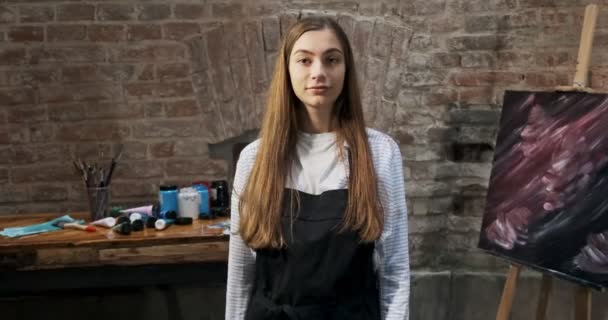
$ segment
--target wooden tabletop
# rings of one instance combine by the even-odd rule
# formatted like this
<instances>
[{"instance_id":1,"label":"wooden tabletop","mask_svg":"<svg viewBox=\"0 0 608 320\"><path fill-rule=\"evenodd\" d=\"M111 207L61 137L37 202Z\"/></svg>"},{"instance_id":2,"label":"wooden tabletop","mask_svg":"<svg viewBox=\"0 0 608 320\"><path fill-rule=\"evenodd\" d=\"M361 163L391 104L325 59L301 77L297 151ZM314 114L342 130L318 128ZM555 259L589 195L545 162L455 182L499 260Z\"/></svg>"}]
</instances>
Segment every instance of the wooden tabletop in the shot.
<instances>
[{"instance_id":1,"label":"wooden tabletop","mask_svg":"<svg viewBox=\"0 0 608 320\"><path fill-rule=\"evenodd\" d=\"M91 232L68 229L14 238L0 237L0 269L29 270L91 266L165 264L222 261L226 261L228 252L228 236L222 234L222 230L209 228L208 225L226 220L226 218L208 220L194 220L194 224L182 226L173 225L162 231L147 228L142 231L133 232L129 235L121 235L109 229L97 227L97 231ZM20 214L16 215L0 216L0 228L25 226L44 222L62 216L58 214ZM87 219L84 213L69 214L74 219Z\"/></svg>"}]
</instances>

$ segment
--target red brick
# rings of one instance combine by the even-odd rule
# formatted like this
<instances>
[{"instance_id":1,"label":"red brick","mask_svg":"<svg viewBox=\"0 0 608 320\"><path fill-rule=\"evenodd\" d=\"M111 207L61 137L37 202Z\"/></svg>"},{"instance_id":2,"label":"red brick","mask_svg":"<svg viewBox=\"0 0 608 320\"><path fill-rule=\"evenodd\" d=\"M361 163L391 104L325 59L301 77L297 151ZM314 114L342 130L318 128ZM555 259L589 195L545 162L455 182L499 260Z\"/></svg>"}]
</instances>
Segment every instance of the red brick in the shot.
<instances>
[{"instance_id":1,"label":"red brick","mask_svg":"<svg viewBox=\"0 0 608 320\"><path fill-rule=\"evenodd\" d=\"M28 199L28 192L26 186L16 186L6 185L4 186L0 186L0 203L11 203L26 202Z\"/></svg>"},{"instance_id":2,"label":"red brick","mask_svg":"<svg viewBox=\"0 0 608 320\"><path fill-rule=\"evenodd\" d=\"M0 24L11 24L16 22L17 18L17 13L16 8L11 8L3 6L0 6Z\"/></svg>"},{"instance_id":3,"label":"red brick","mask_svg":"<svg viewBox=\"0 0 608 320\"><path fill-rule=\"evenodd\" d=\"M166 172L168 176L202 175L213 176L225 176L227 173L227 164L225 161L206 159L175 160L171 159L167 161L166 168Z\"/></svg>"},{"instance_id":4,"label":"red brick","mask_svg":"<svg viewBox=\"0 0 608 320\"><path fill-rule=\"evenodd\" d=\"M95 14L95 6L91 4L64 4L62 5L58 5L56 9L57 11L57 21L90 21L94 20Z\"/></svg>"},{"instance_id":5,"label":"red brick","mask_svg":"<svg viewBox=\"0 0 608 320\"><path fill-rule=\"evenodd\" d=\"M123 151L121 159L128 160L141 160L146 159L147 155L147 144L140 142L125 142L121 143L123 147ZM114 153L119 152L116 147ZM143 109L143 106L136 107Z\"/></svg>"},{"instance_id":6,"label":"red brick","mask_svg":"<svg viewBox=\"0 0 608 320\"><path fill-rule=\"evenodd\" d=\"M136 70L136 66L130 64L126 64L112 63L114 64L101 65L97 67L100 79L103 81L110 81L123 82L132 80L134 78Z\"/></svg>"},{"instance_id":7,"label":"red brick","mask_svg":"<svg viewBox=\"0 0 608 320\"><path fill-rule=\"evenodd\" d=\"M120 25L91 25L88 29L89 40L92 41L101 42L105 41L109 42L113 42L122 41L126 39L125 27Z\"/></svg>"},{"instance_id":8,"label":"red brick","mask_svg":"<svg viewBox=\"0 0 608 320\"><path fill-rule=\"evenodd\" d=\"M455 85L460 86L476 86L499 85L511 85L520 83L524 78L522 74L510 72L462 72L452 75L452 81Z\"/></svg>"},{"instance_id":9,"label":"red brick","mask_svg":"<svg viewBox=\"0 0 608 320\"><path fill-rule=\"evenodd\" d=\"M53 7L47 6L20 6L19 10L20 22L24 23L33 22L48 22L53 20L55 15L55 11Z\"/></svg>"},{"instance_id":10,"label":"red brick","mask_svg":"<svg viewBox=\"0 0 608 320\"><path fill-rule=\"evenodd\" d=\"M279 16L283 11L282 6L282 2L278 1L271 2L267 1L266 2L262 2L254 3L249 1L244 9L248 16L264 17L271 16Z\"/></svg>"},{"instance_id":11,"label":"red brick","mask_svg":"<svg viewBox=\"0 0 608 320\"><path fill-rule=\"evenodd\" d=\"M432 56L431 60L431 64L433 68L452 68L460 66L461 57L459 54L453 53L437 53Z\"/></svg>"},{"instance_id":12,"label":"red brick","mask_svg":"<svg viewBox=\"0 0 608 320\"><path fill-rule=\"evenodd\" d=\"M16 125L12 125L9 123L7 131L10 144L20 144L32 142L48 142L54 139L54 127L52 124L44 123L39 123L31 125L20 124Z\"/></svg>"},{"instance_id":13,"label":"red brick","mask_svg":"<svg viewBox=\"0 0 608 320\"><path fill-rule=\"evenodd\" d=\"M526 86L538 88L553 88L557 86L565 85L566 86L570 85L569 78L567 74L559 73L531 73L525 74L525 82Z\"/></svg>"},{"instance_id":14,"label":"red brick","mask_svg":"<svg viewBox=\"0 0 608 320\"><path fill-rule=\"evenodd\" d=\"M492 35L481 35L479 36L458 36L448 39L447 43L450 50L464 51L473 50L499 50L510 49L513 45L506 36Z\"/></svg>"},{"instance_id":15,"label":"red brick","mask_svg":"<svg viewBox=\"0 0 608 320\"><path fill-rule=\"evenodd\" d=\"M186 48L178 44L134 44L134 45L116 50L111 52L111 59L114 61L132 61L136 62L149 61L160 61L164 62L168 61L181 60L186 58Z\"/></svg>"},{"instance_id":16,"label":"red brick","mask_svg":"<svg viewBox=\"0 0 608 320\"><path fill-rule=\"evenodd\" d=\"M73 166L69 165L65 164L57 165L36 165L25 167L13 167L11 174L11 178L12 182L16 183L39 182L73 181L79 179L78 175L74 170Z\"/></svg>"},{"instance_id":17,"label":"red brick","mask_svg":"<svg viewBox=\"0 0 608 320\"><path fill-rule=\"evenodd\" d=\"M147 102L142 104L144 108L145 117L148 118L153 118L164 117L164 109L162 104L161 103L151 102Z\"/></svg>"},{"instance_id":18,"label":"red brick","mask_svg":"<svg viewBox=\"0 0 608 320\"><path fill-rule=\"evenodd\" d=\"M161 27L160 25L143 24L135 25L127 25L127 39L131 41L152 40L161 39L162 36Z\"/></svg>"},{"instance_id":19,"label":"red brick","mask_svg":"<svg viewBox=\"0 0 608 320\"><path fill-rule=\"evenodd\" d=\"M66 41L85 40L87 32L86 26L82 25L48 25L47 28L47 37L48 41Z\"/></svg>"},{"instance_id":20,"label":"red brick","mask_svg":"<svg viewBox=\"0 0 608 320\"><path fill-rule=\"evenodd\" d=\"M536 54L535 58L535 62L534 64L540 67L548 67L567 66L571 66L576 65L576 60L574 56L571 56L569 52L557 52L554 51L550 52L540 52Z\"/></svg>"},{"instance_id":21,"label":"red brick","mask_svg":"<svg viewBox=\"0 0 608 320\"><path fill-rule=\"evenodd\" d=\"M177 79L186 78L190 76L190 68L189 64L185 63L172 63L168 64L164 64L158 65L156 70L157 76L161 81L168 80L172 80Z\"/></svg>"},{"instance_id":22,"label":"red brick","mask_svg":"<svg viewBox=\"0 0 608 320\"><path fill-rule=\"evenodd\" d=\"M83 143L74 143L74 153L75 157L88 161L98 161L98 159L102 158L107 161L111 158L114 153L112 151L112 145L108 143L94 143L87 142ZM101 153L103 153L103 157L101 157Z\"/></svg>"},{"instance_id":23,"label":"red brick","mask_svg":"<svg viewBox=\"0 0 608 320\"><path fill-rule=\"evenodd\" d=\"M38 52L36 53L40 62L57 62L55 61L75 63L76 62L102 62L105 60L106 56L105 48L97 45L80 45L78 46L67 46L43 48Z\"/></svg>"},{"instance_id":24,"label":"red brick","mask_svg":"<svg viewBox=\"0 0 608 320\"><path fill-rule=\"evenodd\" d=\"M195 100L180 100L182 101L168 102L166 104L166 117L185 117L199 115L200 111L198 104Z\"/></svg>"},{"instance_id":25,"label":"red brick","mask_svg":"<svg viewBox=\"0 0 608 320\"><path fill-rule=\"evenodd\" d=\"M124 4L98 4L97 9L96 16L99 21L124 21L135 20L135 10L132 5Z\"/></svg>"},{"instance_id":26,"label":"red brick","mask_svg":"<svg viewBox=\"0 0 608 320\"><path fill-rule=\"evenodd\" d=\"M15 153L14 149L11 145L10 147L0 147L0 164L4 165L13 163L13 162L15 158Z\"/></svg>"},{"instance_id":27,"label":"red brick","mask_svg":"<svg viewBox=\"0 0 608 320\"><path fill-rule=\"evenodd\" d=\"M48 109L49 119L53 121L78 121L86 119L86 106L81 103L67 103L69 104L61 103L52 103L48 105Z\"/></svg>"},{"instance_id":28,"label":"red brick","mask_svg":"<svg viewBox=\"0 0 608 320\"><path fill-rule=\"evenodd\" d=\"M162 158L173 157L175 154L175 146L176 142L174 141L165 141L156 143L150 145L151 155L155 158ZM6 149L7 153L9 150L7 147Z\"/></svg>"},{"instance_id":29,"label":"red brick","mask_svg":"<svg viewBox=\"0 0 608 320\"><path fill-rule=\"evenodd\" d=\"M190 36L196 35L200 33L200 28L199 24L195 23L167 23L163 25L164 35L164 39L175 40L181 40Z\"/></svg>"},{"instance_id":30,"label":"red brick","mask_svg":"<svg viewBox=\"0 0 608 320\"><path fill-rule=\"evenodd\" d=\"M77 83L95 81L101 80L97 73L96 65L69 65L62 68L63 82L70 83L76 82Z\"/></svg>"},{"instance_id":31,"label":"red brick","mask_svg":"<svg viewBox=\"0 0 608 320\"><path fill-rule=\"evenodd\" d=\"M112 122L104 122L98 121L94 123L66 124L57 127L57 141L89 141L112 140L122 140L129 136L131 130L128 125Z\"/></svg>"},{"instance_id":32,"label":"red brick","mask_svg":"<svg viewBox=\"0 0 608 320\"><path fill-rule=\"evenodd\" d=\"M157 143L151 145L151 153L153 157L160 158L174 157L176 156L180 157L203 156L209 155L208 144L202 141L198 140L178 140L176 141L165 141Z\"/></svg>"},{"instance_id":33,"label":"red brick","mask_svg":"<svg viewBox=\"0 0 608 320\"><path fill-rule=\"evenodd\" d=\"M170 18L171 14L171 9L169 5L163 4L143 4L138 6L139 10L138 20L145 21L162 20Z\"/></svg>"},{"instance_id":34,"label":"red brick","mask_svg":"<svg viewBox=\"0 0 608 320\"><path fill-rule=\"evenodd\" d=\"M111 195L112 199L117 198L133 197L146 196L152 196L156 194L156 188L150 183L126 182L122 182L116 181L111 184Z\"/></svg>"},{"instance_id":35,"label":"red brick","mask_svg":"<svg viewBox=\"0 0 608 320\"><path fill-rule=\"evenodd\" d=\"M0 48L0 65L6 65L13 66L21 64L25 64L27 60L26 50L21 48Z\"/></svg>"},{"instance_id":36,"label":"red brick","mask_svg":"<svg viewBox=\"0 0 608 320\"><path fill-rule=\"evenodd\" d=\"M136 138L155 138L178 137L195 137L199 135L201 128L201 122L197 120L149 120L148 121L136 124L133 129L133 136Z\"/></svg>"},{"instance_id":37,"label":"red brick","mask_svg":"<svg viewBox=\"0 0 608 320\"><path fill-rule=\"evenodd\" d=\"M7 184L9 179L9 170L4 168L0 168L0 184Z\"/></svg>"},{"instance_id":38,"label":"red brick","mask_svg":"<svg viewBox=\"0 0 608 320\"><path fill-rule=\"evenodd\" d=\"M496 62L496 58L495 54L486 52L466 52L462 54L461 61L461 66L467 68L481 67L485 67L489 68L494 67Z\"/></svg>"},{"instance_id":39,"label":"red brick","mask_svg":"<svg viewBox=\"0 0 608 320\"><path fill-rule=\"evenodd\" d=\"M10 138L8 129L6 125L2 125L1 127L0 125L0 145L9 144L10 142Z\"/></svg>"},{"instance_id":40,"label":"red brick","mask_svg":"<svg viewBox=\"0 0 608 320\"><path fill-rule=\"evenodd\" d=\"M93 84L89 85L80 85L58 86L46 86L40 88L40 98L41 102L56 102L79 101L111 100L118 100L122 95L122 90L120 86L116 85L110 85Z\"/></svg>"},{"instance_id":41,"label":"red brick","mask_svg":"<svg viewBox=\"0 0 608 320\"><path fill-rule=\"evenodd\" d=\"M8 121L11 123L27 123L47 121L48 117L46 107L47 106L41 105L37 105L33 106L21 106L13 107L8 110Z\"/></svg>"},{"instance_id":42,"label":"red brick","mask_svg":"<svg viewBox=\"0 0 608 320\"><path fill-rule=\"evenodd\" d=\"M70 150L68 145L62 144L51 144L47 145L40 145L36 146L32 145L14 146L13 149L14 151L12 161L13 164L21 165L25 164L46 162L59 161L66 161L70 160Z\"/></svg>"},{"instance_id":43,"label":"red brick","mask_svg":"<svg viewBox=\"0 0 608 320\"><path fill-rule=\"evenodd\" d=\"M458 97L457 92L449 89L439 90L435 92L426 93L423 97L422 105L426 106L434 106L447 105L456 101Z\"/></svg>"},{"instance_id":44,"label":"red brick","mask_svg":"<svg viewBox=\"0 0 608 320\"><path fill-rule=\"evenodd\" d=\"M8 40L15 42L39 42L44 41L44 31L43 27L35 26L16 26L9 28L8 34Z\"/></svg>"},{"instance_id":45,"label":"red brick","mask_svg":"<svg viewBox=\"0 0 608 320\"><path fill-rule=\"evenodd\" d=\"M136 66L135 75L136 80L144 81L147 80L153 80L157 78L155 78L154 69L154 65L150 64L146 64L148 65L140 65Z\"/></svg>"},{"instance_id":46,"label":"red brick","mask_svg":"<svg viewBox=\"0 0 608 320\"><path fill-rule=\"evenodd\" d=\"M127 99L133 99L140 100L151 99L155 97L155 93L157 88L158 88L159 84L153 83L130 83L125 85L125 92Z\"/></svg>"},{"instance_id":47,"label":"red brick","mask_svg":"<svg viewBox=\"0 0 608 320\"><path fill-rule=\"evenodd\" d=\"M494 91L492 87L478 87L476 88L472 88L460 89L459 92L458 102L468 104L495 104L496 100L494 95Z\"/></svg>"},{"instance_id":48,"label":"red brick","mask_svg":"<svg viewBox=\"0 0 608 320\"><path fill-rule=\"evenodd\" d=\"M163 162L155 160L145 160L143 161L121 161L116 167L113 177L113 179L142 178L149 178L162 177L163 173Z\"/></svg>"},{"instance_id":49,"label":"red brick","mask_svg":"<svg viewBox=\"0 0 608 320\"><path fill-rule=\"evenodd\" d=\"M242 4L238 3L214 3L210 6L212 6L212 16L216 18L227 18L244 17L244 8Z\"/></svg>"},{"instance_id":50,"label":"red brick","mask_svg":"<svg viewBox=\"0 0 608 320\"><path fill-rule=\"evenodd\" d=\"M157 93L158 97L164 98L171 97L178 97L180 98L193 96L194 93L191 81L179 81L181 82L163 83L157 88Z\"/></svg>"},{"instance_id":51,"label":"red brick","mask_svg":"<svg viewBox=\"0 0 608 320\"><path fill-rule=\"evenodd\" d=\"M230 59L235 60L247 59L248 55L243 29L243 25L240 23L223 24L223 32L225 35L224 39L226 42L226 46L231 49L228 52ZM204 53L200 53L195 51L205 50L203 41L193 40L191 44L193 57ZM197 66L197 70L204 70L209 68L208 64L209 61L196 61ZM280 29L275 31L280 33ZM271 43L266 45L270 47ZM211 28L215 29L218 27L213 27ZM271 35L267 36L271 38ZM202 60L201 58L196 60Z\"/></svg>"},{"instance_id":52,"label":"red brick","mask_svg":"<svg viewBox=\"0 0 608 320\"><path fill-rule=\"evenodd\" d=\"M520 52L504 51L498 52L496 62L497 60L497 66L501 68L514 67L528 67L534 63L534 57L531 53L527 52Z\"/></svg>"},{"instance_id":53,"label":"red brick","mask_svg":"<svg viewBox=\"0 0 608 320\"><path fill-rule=\"evenodd\" d=\"M45 184L43 185L35 185L31 187L30 192L32 201L56 201L67 200L68 196L68 189L64 186L54 186Z\"/></svg>"},{"instance_id":54,"label":"red brick","mask_svg":"<svg viewBox=\"0 0 608 320\"><path fill-rule=\"evenodd\" d=\"M198 19L208 17L210 12L210 8L206 5L202 4L188 4L184 3L180 4L175 4L174 10L174 14L176 19Z\"/></svg>"},{"instance_id":55,"label":"red brick","mask_svg":"<svg viewBox=\"0 0 608 320\"><path fill-rule=\"evenodd\" d=\"M88 119L121 119L144 118L144 111L142 106L111 102L113 103L91 103L86 106L86 115Z\"/></svg>"},{"instance_id":56,"label":"red brick","mask_svg":"<svg viewBox=\"0 0 608 320\"><path fill-rule=\"evenodd\" d=\"M262 19L262 26L264 41L264 46L267 51L273 52L278 51L280 44L280 23L278 17L274 17L270 18L266 18Z\"/></svg>"},{"instance_id":57,"label":"red brick","mask_svg":"<svg viewBox=\"0 0 608 320\"><path fill-rule=\"evenodd\" d=\"M1 101L0 105L5 106L10 105L29 104L33 104L35 101L35 91L29 88L21 88L17 89L0 89L0 101Z\"/></svg>"}]
</instances>

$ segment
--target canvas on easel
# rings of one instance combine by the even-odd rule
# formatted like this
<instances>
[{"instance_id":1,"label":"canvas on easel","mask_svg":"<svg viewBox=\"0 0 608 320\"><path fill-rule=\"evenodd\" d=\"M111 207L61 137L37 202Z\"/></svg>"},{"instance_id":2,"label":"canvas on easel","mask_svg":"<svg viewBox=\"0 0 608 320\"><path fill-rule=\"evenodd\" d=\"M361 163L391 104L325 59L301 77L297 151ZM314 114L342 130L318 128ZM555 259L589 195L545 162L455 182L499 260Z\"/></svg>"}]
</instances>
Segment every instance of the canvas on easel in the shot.
<instances>
[{"instance_id":1,"label":"canvas on easel","mask_svg":"<svg viewBox=\"0 0 608 320\"><path fill-rule=\"evenodd\" d=\"M608 94L595 94L587 87L590 56L598 10L598 5L590 4L586 6L573 86L557 87L557 92L505 92L504 101L480 238L479 247L493 254L507 258L511 263L496 316L496 320L508 320L522 264L540 270L543 274L535 320L546 320L548 300L552 285L552 275L579 283L574 293L574 314L576 320L591 320L591 287L602 290L608 286L608 196L608 145L605 141L608 134Z\"/></svg>"},{"instance_id":2,"label":"canvas on easel","mask_svg":"<svg viewBox=\"0 0 608 320\"><path fill-rule=\"evenodd\" d=\"M507 91L505 95L480 240L481 248L516 262L572 279L585 285L602 288L608 285L608 95L573 92L537 92Z\"/></svg>"}]
</instances>

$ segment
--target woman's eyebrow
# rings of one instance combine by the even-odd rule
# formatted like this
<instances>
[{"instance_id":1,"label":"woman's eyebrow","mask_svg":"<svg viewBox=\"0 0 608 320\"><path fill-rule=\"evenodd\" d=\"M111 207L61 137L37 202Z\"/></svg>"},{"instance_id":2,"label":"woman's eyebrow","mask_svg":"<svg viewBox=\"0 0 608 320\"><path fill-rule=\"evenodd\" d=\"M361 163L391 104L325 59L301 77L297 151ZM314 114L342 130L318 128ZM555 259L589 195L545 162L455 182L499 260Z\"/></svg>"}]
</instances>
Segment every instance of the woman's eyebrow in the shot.
<instances>
[{"instance_id":1,"label":"woman's eyebrow","mask_svg":"<svg viewBox=\"0 0 608 320\"><path fill-rule=\"evenodd\" d=\"M323 55L330 53L337 52L341 54L343 54L341 50L337 48L332 48L325 50L323 53ZM314 54L313 52L308 50L302 49L297 49L293 54L301 53L310 54Z\"/></svg>"}]
</instances>

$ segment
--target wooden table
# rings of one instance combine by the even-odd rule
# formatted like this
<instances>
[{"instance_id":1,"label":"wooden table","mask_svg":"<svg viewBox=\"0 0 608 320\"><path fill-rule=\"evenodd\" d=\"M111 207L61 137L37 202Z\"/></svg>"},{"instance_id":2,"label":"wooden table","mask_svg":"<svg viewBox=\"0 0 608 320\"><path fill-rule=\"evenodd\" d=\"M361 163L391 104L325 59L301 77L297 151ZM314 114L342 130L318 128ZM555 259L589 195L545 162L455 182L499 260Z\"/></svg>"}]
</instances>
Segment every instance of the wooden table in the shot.
<instances>
[{"instance_id":1,"label":"wooden table","mask_svg":"<svg viewBox=\"0 0 608 320\"><path fill-rule=\"evenodd\" d=\"M154 282L173 281L175 277L181 278L190 271L196 273L198 269L203 272L205 265L214 264L224 267L228 257L228 236L222 234L222 230L207 228L209 224L220 222L224 219L195 220L192 225L181 226L173 225L162 231L147 229L127 235L122 235L105 228L98 227L95 233L69 229L14 238L0 237L0 282L9 286L0 286L0 293L11 292L10 285L37 290L77 287L83 287L82 280L89 287L104 286L119 283L124 284L125 278L128 283L141 284L136 278L155 277ZM21 214L9 216L0 216L0 228L23 226L44 222L60 216L56 214ZM69 214L75 219L86 219L86 214ZM147 269L148 275L133 276ZM24 286L24 282L31 283Z\"/></svg>"}]
</instances>

